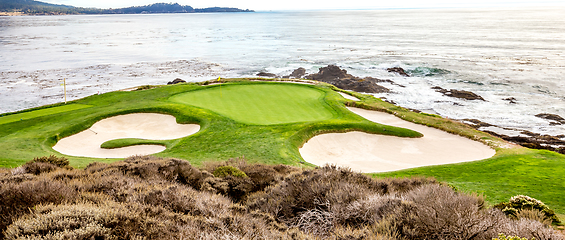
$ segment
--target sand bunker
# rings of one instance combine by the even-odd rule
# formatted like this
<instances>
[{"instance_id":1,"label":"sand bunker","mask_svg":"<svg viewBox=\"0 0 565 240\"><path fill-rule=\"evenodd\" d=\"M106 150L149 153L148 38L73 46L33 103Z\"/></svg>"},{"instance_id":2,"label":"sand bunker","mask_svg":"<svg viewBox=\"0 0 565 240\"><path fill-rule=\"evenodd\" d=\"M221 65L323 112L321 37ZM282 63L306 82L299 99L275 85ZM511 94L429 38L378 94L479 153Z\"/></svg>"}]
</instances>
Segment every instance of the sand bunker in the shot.
<instances>
[{"instance_id":1,"label":"sand bunker","mask_svg":"<svg viewBox=\"0 0 565 240\"><path fill-rule=\"evenodd\" d=\"M150 113L136 113L107 118L96 123L90 128L77 134L62 139L52 148L63 154L74 156L101 158L123 158L135 155L145 155L157 153L165 150L165 146L155 145L139 145L113 149L104 149L100 148L101 144L110 140L128 138L134 138L156 140L168 140L180 138L199 132L200 126L195 124L177 124L175 117L169 115Z\"/></svg>"},{"instance_id":2,"label":"sand bunker","mask_svg":"<svg viewBox=\"0 0 565 240\"><path fill-rule=\"evenodd\" d=\"M474 141L433 128L405 121L390 114L356 108L347 108L353 112L373 122L410 129L421 133L425 136L421 138L405 138L356 132L323 134L313 137L298 151L306 161L320 166L328 163L348 167L355 171L368 172L386 172L423 166L455 163L485 159L494 156L495 151L482 143Z\"/></svg>"},{"instance_id":3,"label":"sand bunker","mask_svg":"<svg viewBox=\"0 0 565 240\"><path fill-rule=\"evenodd\" d=\"M343 97L346 99L355 101L359 101L359 99L355 97L342 92L336 92L338 93Z\"/></svg>"}]
</instances>

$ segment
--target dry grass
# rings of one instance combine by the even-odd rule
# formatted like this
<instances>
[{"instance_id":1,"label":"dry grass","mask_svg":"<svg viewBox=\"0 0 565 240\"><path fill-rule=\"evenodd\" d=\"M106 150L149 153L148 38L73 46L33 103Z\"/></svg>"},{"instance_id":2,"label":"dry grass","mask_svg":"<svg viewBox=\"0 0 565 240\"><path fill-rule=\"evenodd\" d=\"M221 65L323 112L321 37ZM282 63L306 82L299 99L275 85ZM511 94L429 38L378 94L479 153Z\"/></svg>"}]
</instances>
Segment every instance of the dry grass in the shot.
<instances>
[{"instance_id":1,"label":"dry grass","mask_svg":"<svg viewBox=\"0 0 565 240\"><path fill-rule=\"evenodd\" d=\"M79 171L42 162L33 162L19 169L0 169L0 238L11 239L336 239L491 239L501 233L511 236L541 239L564 239L544 223L539 212L522 212L519 220L509 219L499 209L486 209L482 197L459 193L430 179L422 178L400 179L373 179L361 174L331 166L307 170L281 165L276 166L249 164L243 159L235 159L225 162L206 165L203 170L195 168L186 161L175 159L161 159L137 156L113 164L94 163ZM210 172L225 166L244 172L247 177L224 176L215 178Z\"/></svg>"}]
</instances>

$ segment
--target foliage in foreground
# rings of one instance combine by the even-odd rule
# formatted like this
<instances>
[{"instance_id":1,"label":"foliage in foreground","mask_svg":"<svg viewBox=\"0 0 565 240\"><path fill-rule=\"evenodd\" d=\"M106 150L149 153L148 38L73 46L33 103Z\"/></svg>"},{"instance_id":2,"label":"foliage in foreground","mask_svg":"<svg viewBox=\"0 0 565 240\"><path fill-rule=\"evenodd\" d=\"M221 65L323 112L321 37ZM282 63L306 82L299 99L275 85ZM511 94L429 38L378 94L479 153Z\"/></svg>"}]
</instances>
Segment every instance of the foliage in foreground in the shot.
<instances>
[{"instance_id":1,"label":"foliage in foreground","mask_svg":"<svg viewBox=\"0 0 565 240\"><path fill-rule=\"evenodd\" d=\"M517 219L521 215L527 214L530 215L534 215L539 212L541 216L540 217L541 220L550 222L548 224L556 224L560 223L560 219L556 216L555 212L542 202L538 200L528 196L522 195L518 195L510 198L509 202L503 202L494 206L499 209L508 216Z\"/></svg>"},{"instance_id":2,"label":"foliage in foreground","mask_svg":"<svg viewBox=\"0 0 565 240\"><path fill-rule=\"evenodd\" d=\"M308 170L282 165L247 164L242 158L227 162L206 164L203 169L194 168L186 161L174 159L159 159L147 157L133 157L123 161L110 164L94 163L83 169L62 168L52 164L30 173L26 167L10 170L0 170L0 238L13 239L201 239L493 239L501 234L531 239L564 239L562 236L538 221L526 218L510 219L497 208L486 208L482 197L460 193L431 179L422 178L396 179L374 179L361 174L330 166ZM247 177L227 175L218 178L212 174L218 168L244 172Z\"/></svg>"}]
</instances>

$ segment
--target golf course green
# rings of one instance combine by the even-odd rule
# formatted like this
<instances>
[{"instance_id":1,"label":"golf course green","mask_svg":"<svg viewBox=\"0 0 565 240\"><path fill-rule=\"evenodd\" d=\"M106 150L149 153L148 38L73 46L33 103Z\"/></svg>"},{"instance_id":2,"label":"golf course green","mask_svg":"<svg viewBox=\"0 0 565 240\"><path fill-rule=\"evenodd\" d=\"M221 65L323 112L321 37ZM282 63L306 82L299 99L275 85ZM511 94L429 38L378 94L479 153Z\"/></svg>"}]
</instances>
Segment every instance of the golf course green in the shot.
<instances>
[{"instance_id":1,"label":"golf course green","mask_svg":"<svg viewBox=\"0 0 565 240\"><path fill-rule=\"evenodd\" d=\"M257 84L244 86L240 85L220 86L203 90L179 94L171 97L171 101L208 109L232 119L243 123L265 125L287 123L328 120L333 117L332 111L328 104L324 101L324 92L313 88L296 85L282 85L273 87L273 85Z\"/></svg>"},{"instance_id":2,"label":"golf course green","mask_svg":"<svg viewBox=\"0 0 565 240\"><path fill-rule=\"evenodd\" d=\"M424 167L389 173L373 174L377 177L387 176L430 176L446 182L463 191L483 193L489 203L494 204L520 194L528 195L542 201L561 215L565 213L565 155L547 151L522 148L509 148L506 142L456 121L434 115L418 113L387 103L372 96L349 92L360 101L347 100L336 92L342 90L324 83L312 85L275 82L259 82L254 79L227 79L221 84L206 85L193 83L164 86L128 92L117 91L88 97L64 104L57 104L11 113L3 113L0 119L0 167L18 167L36 157L53 155L64 156L51 148L61 139L88 129L96 122L114 116L132 113L160 113L174 116L179 124L197 123L201 128L196 134L174 140L117 139L101 144L106 148L116 148L135 145L156 144L165 146L166 150L153 156L184 159L196 166L212 161L223 161L234 158L243 158L251 163L280 164L308 167L314 166L304 162L298 150L309 138L324 133L357 131L403 137L421 137L420 133L410 130L371 122L347 110L346 106L375 110L393 114L405 120L430 126L488 144L498 152L494 157L474 162ZM122 160L66 156L73 167L82 168L93 162L112 162Z\"/></svg>"}]
</instances>

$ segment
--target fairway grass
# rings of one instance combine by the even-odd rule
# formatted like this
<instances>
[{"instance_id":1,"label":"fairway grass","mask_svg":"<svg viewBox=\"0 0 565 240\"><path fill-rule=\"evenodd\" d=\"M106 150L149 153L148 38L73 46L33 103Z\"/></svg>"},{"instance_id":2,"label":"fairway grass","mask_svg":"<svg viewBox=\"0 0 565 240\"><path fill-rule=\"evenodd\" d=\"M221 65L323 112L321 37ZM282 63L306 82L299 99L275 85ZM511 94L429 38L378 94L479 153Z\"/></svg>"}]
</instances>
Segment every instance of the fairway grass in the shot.
<instances>
[{"instance_id":1,"label":"fairway grass","mask_svg":"<svg viewBox=\"0 0 565 240\"><path fill-rule=\"evenodd\" d=\"M78 104L71 104L62 106L43 109L33 111L29 112L24 112L22 113L9 115L0 117L0 125L13 122L18 121L26 120L39 117L44 116L60 113L81 109L91 107L90 105Z\"/></svg>"},{"instance_id":2,"label":"fairway grass","mask_svg":"<svg viewBox=\"0 0 565 240\"><path fill-rule=\"evenodd\" d=\"M319 121L331 119L333 115L330 108L324 100L325 93L317 89L305 86L286 84L273 85L271 84L255 84L251 85L239 85L217 86L203 90L190 92L176 95L170 98L171 101L208 109L239 122L250 124L265 125L315 121Z\"/></svg>"}]
</instances>

